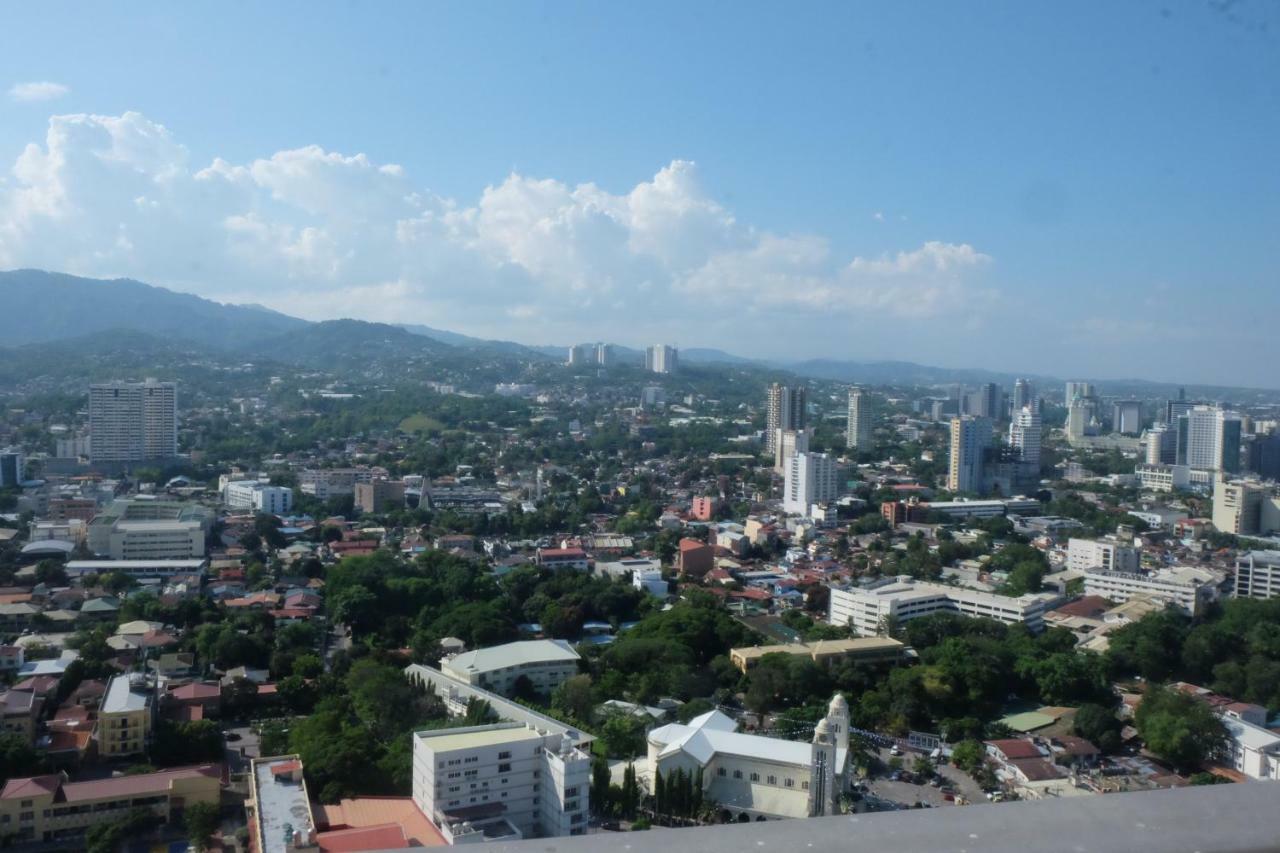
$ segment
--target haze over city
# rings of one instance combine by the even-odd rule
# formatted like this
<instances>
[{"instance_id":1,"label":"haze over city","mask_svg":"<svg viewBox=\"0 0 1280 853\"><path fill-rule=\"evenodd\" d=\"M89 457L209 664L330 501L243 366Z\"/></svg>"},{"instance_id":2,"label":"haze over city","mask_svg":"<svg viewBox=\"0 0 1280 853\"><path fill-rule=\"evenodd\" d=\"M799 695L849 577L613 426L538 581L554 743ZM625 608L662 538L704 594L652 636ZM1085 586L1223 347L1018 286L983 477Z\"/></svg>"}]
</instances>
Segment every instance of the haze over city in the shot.
<instances>
[{"instance_id":1,"label":"haze over city","mask_svg":"<svg viewBox=\"0 0 1280 853\"><path fill-rule=\"evenodd\" d=\"M352 318L412 323L541 345L607 338L636 347L658 339L770 358L896 359L1047 374L1275 386L1276 338L1265 324L1245 322L1280 312L1276 272L1280 193L1273 152L1280 146L1274 8L1265 4L1093 4L1069 14L1014 2L980 8L937 2L921 6L810 4L798 9L762 5L520 6L496 14L482 6L345 7L317 17L304 6L169 8L9 9L0 72L7 94L0 106L0 268L36 267L99 277L124 276L225 301L257 303L310 319Z\"/></svg>"}]
</instances>

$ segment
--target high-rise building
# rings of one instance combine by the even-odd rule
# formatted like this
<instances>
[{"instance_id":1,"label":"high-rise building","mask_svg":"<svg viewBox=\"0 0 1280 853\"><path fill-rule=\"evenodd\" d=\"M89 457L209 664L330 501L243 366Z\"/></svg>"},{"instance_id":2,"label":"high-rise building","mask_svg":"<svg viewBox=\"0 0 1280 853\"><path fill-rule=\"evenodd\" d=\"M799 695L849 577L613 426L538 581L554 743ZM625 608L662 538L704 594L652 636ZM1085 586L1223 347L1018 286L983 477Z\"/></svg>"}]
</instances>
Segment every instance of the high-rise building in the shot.
<instances>
[{"instance_id":1,"label":"high-rise building","mask_svg":"<svg viewBox=\"0 0 1280 853\"><path fill-rule=\"evenodd\" d=\"M776 451L778 430L802 430L807 426L806 409L806 391L804 387L788 387L774 382L769 388L767 394L766 448L771 451Z\"/></svg>"},{"instance_id":2,"label":"high-rise building","mask_svg":"<svg viewBox=\"0 0 1280 853\"><path fill-rule=\"evenodd\" d=\"M994 383L985 383L976 390L968 393L964 398L964 414L995 419L1000 414L1001 410L1000 406L1001 394L999 387Z\"/></svg>"},{"instance_id":3,"label":"high-rise building","mask_svg":"<svg viewBox=\"0 0 1280 853\"><path fill-rule=\"evenodd\" d=\"M835 459L828 454L804 452L793 455L788 462L785 474L783 508L787 513L807 514L813 505L833 502L838 496L837 468Z\"/></svg>"},{"instance_id":4,"label":"high-rise building","mask_svg":"<svg viewBox=\"0 0 1280 853\"><path fill-rule=\"evenodd\" d=\"M1187 400L1184 388L1179 388L1178 398L1167 400L1164 412L1164 422L1172 425L1177 423L1177 419L1191 409L1196 404Z\"/></svg>"},{"instance_id":5,"label":"high-rise building","mask_svg":"<svg viewBox=\"0 0 1280 853\"><path fill-rule=\"evenodd\" d=\"M614 363L614 346L611 344L601 342L596 344L596 361L599 366L608 366Z\"/></svg>"},{"instance_id":6,"label":"high-rise building","mask_svg":"<svg viewBox=\"0 0 1280 853\"><path fill-rule=\"evenodd\" d=\"M1097 432L1096 399L1089 397L1076 397L1069 404L1066 425L1067 439L1078 439Z\"/></svg>"},{"instance_id":7,"label":"high-rise building","mask_svg":"<svg viewBox=\"0 0 1280 853\"><path fill-rule=\"evenodd\" d=\"M116 382L91 385L89 407L90 433L90 461L94 463L119 463L174 458L177 454L177 409L175 384L148 379L143 383Z\"/></svg>"},{"instance_id":8,"label":"high-rise building","mask_svg":"<svg viewBox=\"0 0 1280 853\"><path fill-rule=\"evenodd\" d=\"M984 485L984 466L992 445L993 427L990 419L971 416L960 416L952 419L950 426L950 451L947 489L956 492L982 492Z\"/></svg>"},{"instance_id":9,"label":"high-rise building","mask_svg":"<svg viewBox=\"0 0 1280 853\"><path fill-rule=\"evenodd\" d=\"M14 488L21 484L24 478L24 457L22 451L16 447L0 451L0 488Z\"/></svg>"},{"instance_id":10,"label":"high-rise building","mask_svg":"<svg viewBox=\"0 0 1280 853\"><path fill-rule=\"evenodd\" d=\"M789 460L798 453L807 453L809 449L810 430L804 429L797 430L781 429L776 431L774 444L775 468L776 473L785 475Z\"/></svg>"},{"instance_id":11,"label":"high-rise building","mask_svg":"<svg viewBox=\"0 0 1280 853\"><path fill-rule=\"evenodd\" d=\"M1042 426L1040 413L1030 405L1026 405L1015 411L1009 429L1009 445L1018 451L1020 461L1038 468L1040 461L1041 439Z\"/></svg>"},{"instance_id":12,"label":"high-rise building","mask_svg":"<svg viewBox=\"0 0 1280 853\"><path fill-rule=\"evenodd\" d=\"M869 395L860 388L855 387L849 391L848 402L848 421L846 433L846 444L847 448L866 449L871 448L873 427L872 414L872 401Z\"/></svg>"},{"instance_id":13,"label":"high-rise building","mask_svg":"<svg viewBox=\"0 0 1280 853\"><path fill-rule=\"evenodd\" d=\"M675 373L678 368L678 351L676 347L660 344L646 348L645 364L646 370L657 373L667 374Z\"/></svg>"},{"instance_id":14,"label":"high-rise building","mask_svg":"<svg viewBox=\"0 0 1280 853\"><path fill-rule=\"evenodd\" d=\"M1216 406L1196 405L1178 419L1177 463L1195 469L1216 471L1235 472L1239 471L1241 440L1241 420L1237 413L1224 410Z\"/></svg>"},{"instance_id":15,"label":"high-rise building","mask_svg":"<svg viewBox=\"0 0 1280 853\"><path fill-rule=\"evenodd\" d=\"M1166 423L1157 423L1145 432L1145 460L1148 465L1171 465L1176 463L1177 457L1177 428Z\"/></svg>"},{"instance_id":16,"label":"high-rise building","mask_svg":"<svg viewBox=\"0 0 1280 853\"><path fill-rule=\"evenodd\" d=\"M1074 400L1084 398L1091 398L1095 396L1094 386L1091 383L1082 381L1068 381L1065 385L1065 405L1069 406Z\"/></svg>"},{"instance_id":17,"label":"high-rise building","mask_svg":"<svg viewBox=\"0 0 1280 853\"><path fill-rule=\"evenodd\" d=\"M1214 481L1212 518L1215 528L1222 532L1239 535L1270 535L1280 530L1280 497L1275 488L1257 481L1231 480L1219 472Z\"/></svg>"},{"instance_id":18,"label":"high-rise building","mask_svg":"<svg viewBox=\"0 0 1280 853\"><path fill-rule=\"evenodd\" d=\"M1256 435L1248 447L1248 470L1264 479L1280 481L1280 432Z\"/></svg>"},{"instance_id":19,"label":"high-rise building","mask_svg":"<svg viewBox=\"0 0 1280 853\"><path fill-rule=\"evenodd\" d=\"M570 347L569 350L567 363L572 366L578 366L589 364L597 363L598 358L597 349L594 345L588 344L578 344Z\"/></svg>"},{"instance_id":20,"label":"high-rise building","mask_svg":"<svg viewBox=\"0 0 1280 853\"><path fill-rule=\"evenodd\" d=\"M1034 386L1027 380L1019 377L1014 384L1011 406L1011 415L1016 416L1023 408L1030 407L1038 408L1035 398Z\"/></svg>"},{"instance_id":21,"label":"high-rise building","mask_svg":"<svg viewBox=\"0 0 1280 853\"><path fill-rule=\"evenodd\" d=\"M1141 402L1135 400L1117 400L1113 404L1112 431L1118 433L1126 435L1137 435L1141 432L1142 414Z\"/></svg>"}]
</instances>

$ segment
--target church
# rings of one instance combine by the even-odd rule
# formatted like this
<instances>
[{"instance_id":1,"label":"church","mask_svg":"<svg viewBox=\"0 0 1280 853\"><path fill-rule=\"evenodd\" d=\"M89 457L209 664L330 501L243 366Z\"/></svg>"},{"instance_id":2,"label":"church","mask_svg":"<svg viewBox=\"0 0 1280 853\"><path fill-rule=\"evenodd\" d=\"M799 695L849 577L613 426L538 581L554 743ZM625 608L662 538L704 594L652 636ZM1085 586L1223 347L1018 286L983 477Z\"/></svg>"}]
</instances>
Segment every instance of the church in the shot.
<instances>
[{"instance_id":1,"label":"church","mask_svg":"<svg viewBox=\"0 0 1280 853\"><path fill-rule=\"evenodd\" d=\"M826 716L816 724L811 744L737 732L737 722L717 709L691 719L688 724L671 724L651 730L648 735L647 778L653 780L658 772L668 779L680 767L695 778L701 769L706 795L735 818L795 818L839 814L839 796L847 789L852 771L849 759L849 708L843 696L837 693L829 704Z\"/></svg>"}]
</instances>

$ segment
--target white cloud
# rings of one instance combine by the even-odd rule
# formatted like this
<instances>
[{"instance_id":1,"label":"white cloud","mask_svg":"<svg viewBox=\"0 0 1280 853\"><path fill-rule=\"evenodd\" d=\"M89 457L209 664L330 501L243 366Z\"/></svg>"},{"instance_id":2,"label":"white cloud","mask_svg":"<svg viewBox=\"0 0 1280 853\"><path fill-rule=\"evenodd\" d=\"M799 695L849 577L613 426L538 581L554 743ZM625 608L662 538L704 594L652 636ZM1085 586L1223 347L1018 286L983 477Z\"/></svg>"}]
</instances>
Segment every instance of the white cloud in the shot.
<instances>
[{"instance_id":1,"label":"white cloud","mask_svg":"<svg viewBox=\"0 0 1280 853\"><path fill-rule=\"evenodd\" d=\"M10 99L19 102L33 102L53 100L61 97L69 93L70 89L66 85L48 81L35 81L14 84L8 91Z\"/></svg>"},{"instance_id":2,"label":"white cloud","mask_svg":"<svg viewBox=\"0 0 1280 853\"><path fill-rule=\"evenodd\" d=\"M11 182L0 182L0 267L37 266L88 275L125 275L226 300L254 301L307 317L340 316L451 326L469 332L536 340L612 337L623 342L665 339L729 346L744 333L740 318L757 318L761 334L795 321L836 331L853 319L930 319L991 298L979 278L992 259L967 244L932 241L913 249L871 257L839 257L825 237L771 233L745 225L700 185L695 163L677 159L625 193L516 174L482 190L474 203L437 197L399 167L309 146L238 164L219 159L199 168L166 128L135 112L119 116L63 115L51 118L44 142L29 144L13 164Z\"/></svg>"}]
</instances>

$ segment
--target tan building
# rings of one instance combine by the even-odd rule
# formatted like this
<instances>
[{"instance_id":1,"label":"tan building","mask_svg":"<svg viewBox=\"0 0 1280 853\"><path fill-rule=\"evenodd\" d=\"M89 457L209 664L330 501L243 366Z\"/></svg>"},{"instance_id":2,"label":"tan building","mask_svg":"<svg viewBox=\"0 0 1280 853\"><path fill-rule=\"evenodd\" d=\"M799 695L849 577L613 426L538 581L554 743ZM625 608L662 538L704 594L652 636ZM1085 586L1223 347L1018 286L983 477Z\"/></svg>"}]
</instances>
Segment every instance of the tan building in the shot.
<instances>
[{"instance_id":1,"label":"tan building","mask_svg":"<svg viewBox=\"0 0 1280 853\"><path fill-rule=\"evenodd\" d=\"M34 743L36 721L44 706L44 698L30 691L22 690L8 690L0 695L0 713L3 717L3 732L20 735L28 743Z\"/></svg>"},{"instance_id":2,"label":"tan building","mask_svg":"<svg viewBox=\"0 0 1280 853\"><path fill-rule=\"evenodd\" d=\"M745 674L766 655L779 653L799 657L808 657L816 663L828 665L841 660L851 660L861 663L896 663L902 659L905 648L904 644L891 638L868 637L840 640L826 640L809 643L799 643L735 648L730 650L730 659L734 666Z\"/></svg>"},{"instance_id":3,"label":"tan building","mask_svg":"<svg viewBox=\"0 0 1280 853\"><path fill-rule=\"evenodd\" d=\"M380 480L364 483L357 483L353 486L355 507L361 512L370 514L384 512L390 509L403 507L406 487L402 481Z\"/></svg>"},{"instance_id":4,"label":"tan building","mask_svg":"<svg viewBox=\"0 0 1280 853\"><path fill-rule=\"evenodd\" d=\"M147 808L170 823L181 820L184 809L194 803L219 804L223 771L222 765L208 764L171 769L159 772L72 783L62 774L12 779L0 791L0 835L11 837L18 842L62 842L64 850L68 841L81 838L88 827L122 818L135 808Z\"/></svg>"},{"instance_id":5,"label":"tan building","mask_svg":"<svg viewBox=\"0 0 1280 853\"><path fill-rule=\"evenodd\" d=\"M99 711L99 754L106 759L143 753L152 727L154 712L152 689L140 674L122 674L111 679Z\"/></svg>"}]
</instances>

